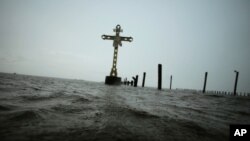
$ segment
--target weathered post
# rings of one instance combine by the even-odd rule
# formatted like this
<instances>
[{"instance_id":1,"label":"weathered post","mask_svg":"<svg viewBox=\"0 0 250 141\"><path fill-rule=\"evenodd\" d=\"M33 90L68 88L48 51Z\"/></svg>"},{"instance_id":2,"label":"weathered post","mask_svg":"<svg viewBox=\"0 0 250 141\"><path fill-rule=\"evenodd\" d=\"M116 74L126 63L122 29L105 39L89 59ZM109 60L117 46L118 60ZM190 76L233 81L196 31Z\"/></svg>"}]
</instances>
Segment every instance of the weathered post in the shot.
<instances>
[{"instance_id":1,"label":"weathered post","mask_svg":"<svg viewBox=\"0 0 250 141\"><path fill-rule=\"evenodd\" d=\"M133 84L134 88L136 84L136 77L132 77L134 83Z\"/></svg>"},{"instance_id":2,"label":"weathered post","mask_svg":"<svg viewBox=\"0 0 250 141\"><path fill-rule=\"evenodd\" d=\"M118 46L122 46L122 41L126 41L131 42L133 41L133 38L131 37L124 37L120 36L120 32L122 32L121 26L119 25L118 24L114 30L113 30L116 34L115 36L105 35L101 35L102 39L107 40L113 40L114 53L113 56L113 62L110 74L111 75L107 76L106 75L105 84L112 85L120 85L121 83L121 77L118 77L117 72L117 66L118 50Z\"/></svg>"},{"instance_id":3,"label":"weathered post","mask_svg":"<svg viewBox=\"0 0 250 141\"><path fill-rule=\"evenodd\" d=\"M134 81L134 87L137 87L138 79L138 75L135 76L137 77L132 77L132 78Z\"/></svg>"},{"instance_id":4,"label":"weathered post","mask_svg":"<svg viewBox=\"0 0 250 141\"><path fill-rule=\"evenodd\" d=\"M130 81L126 81L126 84L124 85L129 85L130 83Z\"/></svg>"},{"instance_id":5,"label":"weathered post","mask_svg":"<svg viewBox=\"0 0 250 141\"><path fill-rule=\"evenodd\" d=\"M127 85L131 85L131 81L128 81Z\"/></svg>"},{"instance_id":6,"label":"weathered post","mask_svg":"<svg viewBox=\"0 0 250 141\"><path fill-rule=\"evenodd\" d=\"M209 73L205 72L205 76L203 89L203 93L207 92L206 91L206 87L207 77L207 74Z\"/></svg>"},{"instance_id":7,"label":"weathered post","mask_svg":"<svg viewBox=\"0 0 250 141\"><path fill-rule=\"evenodd\" d=\"M234 72L236 73L235 83L234 90L234 97L237 93L237 85L239 72L235 70Z\"/></svg>"},{"instance_id":8,"label":"weathered post","mask_svg":"<svg viewBox=\"0 0 250 141\"><path fill-rule=\"evenodd\" d=\"M133 87L134 81L131 81L130 85L131 83L131 87L132 85Z\"/></svg>"},{"instance_id":9,"label":"weathered post","mask_svg":"<svg viewBox=\"0 0 250 141\"><path fill-rule=\"evenodd\" d=\"M146 72L144 72L143 75L142 87L144 87L145 83Z\"/></svg>"},{"instance_id":10,"label":"weathered post","mask_svg":"<svg viewBox=\"0 0 250 141\"><path fill-rule=\"evenodd\" d=\"M162 65L160 64L158 64L158 90L161 90L162 88Z\"/></svg>"},{"instance_id":11,"label":"weathered post","mask_svg":"<svg viewBox=\"0 0 250 141\"><path fill-rule=\"evenodd\" d=\"M138 77L140 76L136 75L136 82L135 87L137 87L138 81Z\"/></svg>"},{"instance_id":12,"label":"weathered post","mask_svg":"<svg viewBox=\"0 0 250 141\"><path fill-rule=\"evenodd\" d=\"M172 74L170 77L170 91L172 88Z\"/></svg>"},{"instance_id":13,"label":"weathered post","mask_svg":"<svg viewBox=\"0 0 250 141\"><path fill-rule=\"evenodd\" d=\"M127 78L125 78L124 81L124 85L127 85Z\"/></svg>"}]
</instances>

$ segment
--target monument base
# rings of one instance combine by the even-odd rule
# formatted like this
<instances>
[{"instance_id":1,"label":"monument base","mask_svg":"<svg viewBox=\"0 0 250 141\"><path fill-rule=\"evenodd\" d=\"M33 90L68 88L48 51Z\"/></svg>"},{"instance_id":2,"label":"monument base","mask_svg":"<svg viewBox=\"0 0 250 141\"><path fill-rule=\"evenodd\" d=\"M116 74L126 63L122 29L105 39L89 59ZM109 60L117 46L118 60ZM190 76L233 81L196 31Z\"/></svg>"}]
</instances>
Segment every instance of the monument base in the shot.
<instances>
[{"instance_id":1,"label":"monument base","mask_svg":"<svg viewBox=\"0 0 250 141\"><path fill-rule=\"evenodd\" d=\"M105 84L110 85L120 85L121 83L121 77L107 76L106 75Z\"/></svg>"}]
</instances>

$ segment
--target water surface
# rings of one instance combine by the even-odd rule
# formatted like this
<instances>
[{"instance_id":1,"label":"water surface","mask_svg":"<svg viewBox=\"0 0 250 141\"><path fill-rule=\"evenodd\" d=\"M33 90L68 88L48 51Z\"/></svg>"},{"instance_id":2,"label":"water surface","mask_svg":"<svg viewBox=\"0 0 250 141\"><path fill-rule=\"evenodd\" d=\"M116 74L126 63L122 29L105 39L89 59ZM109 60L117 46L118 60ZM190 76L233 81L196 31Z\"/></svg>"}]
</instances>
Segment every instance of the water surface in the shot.
<instances>
[{"instance_id":1,"label":"water surface","mask_svg":"<svg viewBox=\"0 0 250 141\"><path fill-rule=\"evenodd\" d=\"M101 83L84 81L32 76L0 73L0 137L2 141L15 141L34 140L43 141L56 140L67 141L71 140L76 141L81 141L85 140L94 141L98 140L107 141L124 141L128 140L149 141L183 140L190 141L207 141L212 140L225 141L229 140L229 124L250 124L250 97L207 94L201 94L200 92L188 90L165 90L159 91L154 88L136 88L128 86L108 86Z\"/></svg>"}]
</instances>

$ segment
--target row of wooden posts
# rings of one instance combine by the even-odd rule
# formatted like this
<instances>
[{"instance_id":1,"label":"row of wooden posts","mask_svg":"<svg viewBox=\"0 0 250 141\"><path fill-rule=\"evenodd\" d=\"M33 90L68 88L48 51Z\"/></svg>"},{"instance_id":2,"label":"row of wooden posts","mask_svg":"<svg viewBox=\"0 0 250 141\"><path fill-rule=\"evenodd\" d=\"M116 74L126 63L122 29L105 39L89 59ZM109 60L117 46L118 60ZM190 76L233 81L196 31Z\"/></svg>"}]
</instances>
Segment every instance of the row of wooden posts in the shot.
<instances>
[{"instance_id":1,"label":"row of wooden posts","mask_svg":"<svg viewBox=\"0 0 250 141\"><path fill-rule=\"evenodd\" d=\"M161 90L162 88L162 64L158 64L158 90ZM126 77L124 81L124 83L123 81L124 85L130 85L136 87L137 87L138 83L138 77L140 76L136 75L136 76L131 78L133 79L132 81L128 81ZM228 91L228 95L229 94L237 95L237 85L239 72L238 71L234 71L236 72L236 77L235 82L234 91L233 93L229 93ZM205 75L203 88L202 93L206 93L206 89L207 79L208 72L205 72ZM143 73L142 87L146 86L145 85L146 72ZM227 92L213 91L207 91L210 93L223 94L227 94ZM172 74L170 77L170 91L172 88ZM250 95L248 94L244 93L242 94L244 95ZM240 93L241 96L242 93Z\"/></svg>"},{"instance_id":2,"label":"row of wooden posts","mask_svg":"<svg viewBox=\"0 0 250 141\"><path fill-rule=\"evenodd\" d=\"M133 79L132 81L128 81L127 78L125 78L124 83L124 85L130 85L136 87L137 87L138 83L138 77L140 76L136 75L136 76L131 78ZM158 64L158 89L161 90L162 88L162 65L160 64ZM146 86L145 85L146 72L144 72L143 75L142 87ZM171 74L170 81L170 91L172 88L172 76Z\"/></svg>"}]
</instances>

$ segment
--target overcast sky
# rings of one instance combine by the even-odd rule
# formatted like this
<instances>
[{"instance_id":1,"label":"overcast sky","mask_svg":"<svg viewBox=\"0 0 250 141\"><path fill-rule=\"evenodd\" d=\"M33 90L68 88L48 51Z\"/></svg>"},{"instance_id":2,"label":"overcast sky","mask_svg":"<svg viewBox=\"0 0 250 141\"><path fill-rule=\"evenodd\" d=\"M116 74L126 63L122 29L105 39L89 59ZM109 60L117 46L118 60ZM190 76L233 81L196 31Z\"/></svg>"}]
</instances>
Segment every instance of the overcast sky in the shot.
<instances>
[{"instance_id":1,"label":"overcast sky","mask_svg":"<svg viewBox=\"0 0 250 141\"><path fill-rule=\"evenodd\" d=\"M156 87L157 85L157 63L163 64L163 88L169 88L169 76L173 74L173 88L203 89L204 73L208 71L207 89L212 90L233 91L235 76L234 70L239 70L239 75L238 90L244 92L250 92L250 0L128 0L124 1L120 0L0 0L0 72L5 72L44 76L81 79L100 82L104 80L106 75L109 75L112 66L113 50L112 41L104 40L100 39L102 34L114 35L113 29L119 23L123 30L122 36L133 36L134 42L123 42L123 46L119 48L118 59L118 75L123 78L128 76L128 79L137 74L139 75L139 84L140 86L143 72L147 72L146 85Z\"/></svg>"}]
</instances>

